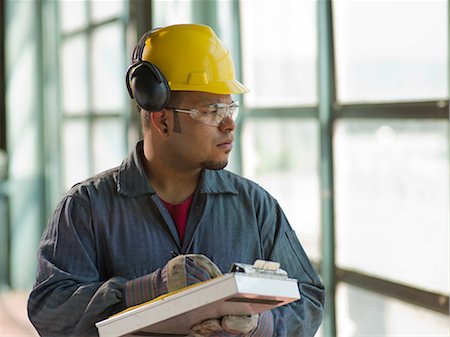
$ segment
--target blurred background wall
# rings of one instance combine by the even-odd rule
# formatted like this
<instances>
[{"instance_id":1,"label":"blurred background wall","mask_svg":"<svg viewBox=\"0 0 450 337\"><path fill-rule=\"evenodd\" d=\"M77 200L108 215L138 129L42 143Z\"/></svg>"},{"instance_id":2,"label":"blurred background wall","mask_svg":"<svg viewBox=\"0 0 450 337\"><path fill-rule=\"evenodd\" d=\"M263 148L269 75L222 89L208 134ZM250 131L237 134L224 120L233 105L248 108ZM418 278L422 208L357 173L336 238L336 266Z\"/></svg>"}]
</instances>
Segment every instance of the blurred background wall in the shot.
<instances>
[{"instance_id":1,"label":"blurred background wall","mask_svg":"<svg viewBox=\"0 0 450 337\"><path fill-rule=\"evenodd\" d=\"M6 0L1 2L0 129L0 312L0 331L5 332L7 322L15 322L5 315L19 301L18 322L26 322L25 305L26 295L33 283L36 264L36 252L41 234L57 203L71 185L102 170L117 166L140 137L138 114L127 96L124 77L135 41L148 29L169 24L193 22L211 25L228 46L234 58L238 76L252 92L239 98L242 107L237 132L237 144L228 168L259 183L278 199L327 287L326 319L317 336L449 336L449 3L443 0L330 1L296 0L98 0L94 1Z\"/></svg>"}]
</instances>

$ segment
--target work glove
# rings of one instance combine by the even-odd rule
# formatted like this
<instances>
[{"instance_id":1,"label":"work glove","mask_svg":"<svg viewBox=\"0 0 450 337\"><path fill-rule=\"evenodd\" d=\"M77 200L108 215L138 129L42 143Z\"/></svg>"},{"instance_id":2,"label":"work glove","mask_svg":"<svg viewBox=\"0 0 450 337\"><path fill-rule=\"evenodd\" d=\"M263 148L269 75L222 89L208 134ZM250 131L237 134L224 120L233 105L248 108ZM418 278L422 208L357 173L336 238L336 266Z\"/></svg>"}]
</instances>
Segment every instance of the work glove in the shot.
<instances>
[{"instance_id":1,"label":"work glove","mask_svg":"<svg viewBox=\"0 0 450 337\"><path fill-rule=\"evenodd\" d=\"M253 314L255 315L243 316L231 315L216 319L209 319L202 322L196 325L191 328L191 336L193 337L228 336L249 336L256 329L258 322L259 314Z\"/></svg>"},{"instance_id":2,"label":"work glove","mask_svg":"<svg viewBox=\"0 0 450 337\"><path fill-rule=\"evenodd\" d=\"M125 300L127 307L143 303L170 292L176 291L185 287L191 285L214 278L222 274L218 267L209 259L205 256L200 254L189 254L185 255L180 255L168 261L164 267L141 277L127 282L125 288Z\"/></svg>"},{"instance_id":3,"label":"work glove","mask_svg":"<svg viewBox=\"0 0 450 337\"><path fill-rule=\"evenodd\" d=\"M260 314L255 314L247 316L230 315L215 319L208 319L192 327L190 334L191 337L228 337L235 336L258 337L267 337L273 335L273 317L271 311L265 311Z\"/></svg>"}]
</instances>

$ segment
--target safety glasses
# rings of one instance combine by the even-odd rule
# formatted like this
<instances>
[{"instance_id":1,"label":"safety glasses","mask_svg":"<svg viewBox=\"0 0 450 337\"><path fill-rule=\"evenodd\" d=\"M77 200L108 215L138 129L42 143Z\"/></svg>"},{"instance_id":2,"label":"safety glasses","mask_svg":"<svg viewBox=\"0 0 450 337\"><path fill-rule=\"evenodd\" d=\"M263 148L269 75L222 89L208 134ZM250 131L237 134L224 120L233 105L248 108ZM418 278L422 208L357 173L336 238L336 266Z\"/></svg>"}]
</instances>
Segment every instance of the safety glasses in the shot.
<instances>
[{"instance_id":1,"label":"safety glasses","mask_svg":"<svg viewBox=\"0 0 450 337\"><path fill-rule=\"evenodd\" d=\"M227 117L230 117L234 122L238 116L239 108L239 103L240 102L236 101L229 104L223 103L216 103L209 105L201 106L196 109L186 109L174 107L166 107L166 109L172 110L176 112L184 113L188 113L193 119L198 121L204 124L212 126L218 126L222 124Z\"/></svg>"}]
</instances>

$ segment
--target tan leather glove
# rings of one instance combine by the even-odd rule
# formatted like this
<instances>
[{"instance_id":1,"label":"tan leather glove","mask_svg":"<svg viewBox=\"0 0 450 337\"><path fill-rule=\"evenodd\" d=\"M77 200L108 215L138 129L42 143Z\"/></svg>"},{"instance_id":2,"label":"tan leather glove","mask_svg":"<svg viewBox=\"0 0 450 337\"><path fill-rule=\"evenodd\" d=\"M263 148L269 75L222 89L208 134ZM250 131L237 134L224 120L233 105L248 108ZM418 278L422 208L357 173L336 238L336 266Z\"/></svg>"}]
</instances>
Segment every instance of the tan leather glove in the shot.
<instances>
[{"instance_id":1,"label":"tan leather glove","mask_svg":"<svg viewBox=\"0 0 450 337\"><path fill-rule=\"evenodd\" d=\"M191 332L191 337L200 337L219 336L223 337L230 336L250 336L253 331L257 328L258 324L259 315L257 314L247 316L230 315L217 319L210 319L203 322L192 327Z\"/></svg>"}]
</instances>

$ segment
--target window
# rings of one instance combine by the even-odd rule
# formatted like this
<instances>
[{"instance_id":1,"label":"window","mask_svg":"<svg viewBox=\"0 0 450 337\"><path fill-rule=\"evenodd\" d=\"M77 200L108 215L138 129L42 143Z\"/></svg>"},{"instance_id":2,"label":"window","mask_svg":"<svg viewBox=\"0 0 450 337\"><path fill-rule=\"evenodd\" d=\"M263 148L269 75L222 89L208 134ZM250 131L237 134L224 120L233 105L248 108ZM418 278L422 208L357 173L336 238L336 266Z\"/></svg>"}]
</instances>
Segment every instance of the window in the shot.
<instances>
[{"instance_id":1,"label":"window","mask_svg":"<svg viewBox=\"0 0 450 337\"><path fill-rule=\"evenodd\" d=\"M316 72L317 46L316 25L316 1L310 1L255 1L245 0L241 1L243 50L243 72L245 84L252 90L245 96L248 107L276 107L306 105L313 105L317 103Z\"/></svg>"},{"instance_id":2,"label":"window","mask_svg":"<svg viewBox=\"0 0 450 337\"><path fill-rule=\"evenodd\" d=\"M328 2L300 1L249 1L241 0L242 70L245 83L252 91L244 96L244 117L242 121L242 165L244 174L258 182L277 198L311 257L316 261L323 259L320 249L320 222L326 222L320 215L319 168L321 161L334 163L331 179L334 183L334 222L324 227L335 232L335 265L323 264L337 269L337 284L327 284L328 288L337 286L337 332L331 324L317 334L345 336L411 334L436 335L449 333L444 314L449 292L449 250L448 91L448 56L447 1L338 1ZM413 290L414 294L439 298L431 310L425 309L429 303L417 301L414 295L387 295L380 287L375 290L378 281ZM326 120L317 113L318 89L331 92L331 120ZM332 140L333 151L319 154L319 138ZM318 83L317 67L328 72L329 83ZM333 36L317 35L318 26L326 32L324 22L332 26ZM326 43L331 55L318 55L318 43ZM321 133L319 126L328 122L332 125L330 133ZM358 282L342 276L344 272L364 280ZM323 10L317 13L322 21L316 22L316 7ZM330 5L330 16L322 9ZM422 317L412 323L408 317ZM328 323L335 322L329 311Z\"/></svg>"},{"instance_id":3,"label":"window","mask_svg":"<svg viewBox=\"0 0 450 337\"><path fill-rule=\"evenodd\" d=\"M448 211L449 207L448 126L446 121L432 120L352 120L347 119L339 122L336 129L335 143L336 163L336 210L337 262L339 266L420 288L445 294L449 292L448 255L449 242Z\"/></svg>"},{"instance_id":4,"label":"window","mask_svg":"<svg viewBox=\"0 0 450 337\"><path fill-rule=\"evenodd\" d=\"M333 130L334 163L336 263L338 279L336 303L338 336L393 335L448 335L449 253L449 209L448 56L447 1L367 1L363 2L338 0L333 2L334 38L336 73L336 101L331 108L336 117Z\"/></svg>"},{"instance_id":5,"label":"window","mask_svg":"<svg viewBox=\"0 0 450 337\"><path fill-rule=\"evenodd\" d=\"M119 165L128 151L127 140L127 130L129 109L124 84L124 75L127 64L127 58L125 38L126 20L126 2L121 0L113 1L58 1L61 26L61 51L60 58L61 72L63 120L62 118L63 140L62 152L63 154L64 182L66 189L77 182L103 170Z\"/></svg>"},{"instance_id":6,"label":"window","mask_svg":"<svg viewBox=\"0 0 450 337\"><path fill-rule=\"evenodd\" d=\"M61 46L62 50L61 52L62 84L62 99L64 112L68 115L73 115L88 114L88 87L86 86L87 80L87 71L86 67L87 63L87 39L85 35L78 35L64 41Z\"/></svg>"},{"instance_id":7,"label":"window","mask_svg":"<svg viewBox=\"0 0 450 337\"><path fill-rule=\"evenodd\" d=\"M310 257L319 260L320 256L319 247L319 211L318 148L318 126L315 119L303 119L287 118L282 120L274 118L249 119L245 124L243 132L243 172L245 176L259 183L275 197L282 207L291 225L301 240L302 244Z\"/></svg>"},{"instance_id":8,"label":"window","mask_svg":"<svg viewBox=\"0 0 450 337\"><path fill-rule=\"evenodd\" d=\"M333 2L334 18L338 100L343 103L352 102L411 101L445 99L448 95L448 70L447 1L352 1L338 0Z\"/></svg>"},{"instance_id":9,"label":"window","mask_svg":"<svg viewBox=\"0 0 450 337\"><path fill-rule=\"evenodd\" d=\"M448 336L449 329L448 316L417 306L356 287L346 284L340 284L337 291L338 315L338 336L444 336Z\"/></svg>"},{"instance_id":10,"label":"window","mask_svg":"<svg viewBox=\"0 0 450 337\"><path fill-rule=\"evenodd\" d=\"M161 27L173 24L187 23L191 23L192 4L192 0L179 1L173 0L166 0L164 1L154 1L152 9L152 18L154 27Z\"/></svg>"},{"instance_id":11,"label":"window","mask_svg":"<svg viewBox=\"0 0 450 337\"><path fill-rule=\"evenodd\" d=\"M242 70L244 83L251 91L243 96L244 110L242 125L242 174L255 181L270 192L278 201L309 256L316 261L320 261L320 207L318 161L318 149L317 96L317 76L316 69L317 49L316 18L316 1L253 1L241 0Z\"/></svg>"}]
</instances>

